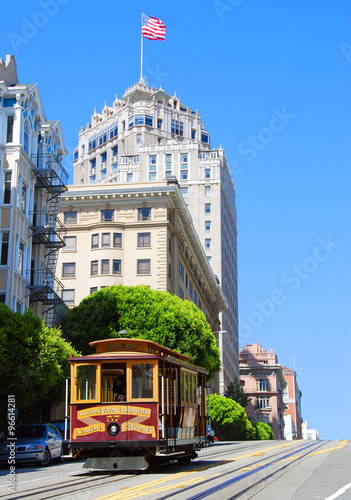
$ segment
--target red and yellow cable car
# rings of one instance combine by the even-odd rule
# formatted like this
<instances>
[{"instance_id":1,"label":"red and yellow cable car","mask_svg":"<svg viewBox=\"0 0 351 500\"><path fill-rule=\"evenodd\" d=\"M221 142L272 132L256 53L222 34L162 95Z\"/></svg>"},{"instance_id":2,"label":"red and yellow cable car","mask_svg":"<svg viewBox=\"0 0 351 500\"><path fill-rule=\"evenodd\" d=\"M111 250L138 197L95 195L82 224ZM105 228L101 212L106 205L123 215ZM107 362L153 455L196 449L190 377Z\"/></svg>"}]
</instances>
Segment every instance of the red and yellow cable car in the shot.
<instances>
[{"instance_id":1,"label":"red and yellow cable car","mask_svg":"<svg viewBox=\"0 0 351 500\"><path fill-rule=\"evenodd\" d=\"M176 459L181 464L187 463L197 456L195 448L207 446L206 383L207 369L190 364L190 358L148 340L120 338L91 342L97 353L85 356L70 358L71 366L70 445L72 452L87 457L85 468L96 470L140 470Z\"/></svg>"}]
</instances>

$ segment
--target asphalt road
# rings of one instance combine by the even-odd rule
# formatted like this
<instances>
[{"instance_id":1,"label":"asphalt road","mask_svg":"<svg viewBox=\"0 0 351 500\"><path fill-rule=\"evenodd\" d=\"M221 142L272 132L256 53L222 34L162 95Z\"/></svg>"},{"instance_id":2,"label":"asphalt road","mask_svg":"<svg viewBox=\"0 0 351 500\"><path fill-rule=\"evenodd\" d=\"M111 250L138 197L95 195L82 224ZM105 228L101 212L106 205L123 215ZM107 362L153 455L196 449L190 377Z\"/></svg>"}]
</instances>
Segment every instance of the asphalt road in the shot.
<instances>
[{"instance_id":1,"label":"asphalt road","mask_svg":"<svg viewBox=\"0 0 351 500\"><path fill-rule=\"evenodd\" d=\"M60 464L54 463L47 467L21 465L16 467L14 490L11 490L9 471L5 469L0 470L0 499L46 500L53 499L92 500L130 500L134 499L163 500L170 498L177 500L191 500L200 499L217 500L233 498L263 500L312 500L316 499L333 500L337 498L341 500L351 499L351 444L347 442L327 441L262 441L260 442L243 442L217 443L198 452L198 458L186 466L180 466L175 462L151 472L141 473L118 473L96 474L87 472L82 469L83 462L67 460Z\"/></svg>"}]
</instances>

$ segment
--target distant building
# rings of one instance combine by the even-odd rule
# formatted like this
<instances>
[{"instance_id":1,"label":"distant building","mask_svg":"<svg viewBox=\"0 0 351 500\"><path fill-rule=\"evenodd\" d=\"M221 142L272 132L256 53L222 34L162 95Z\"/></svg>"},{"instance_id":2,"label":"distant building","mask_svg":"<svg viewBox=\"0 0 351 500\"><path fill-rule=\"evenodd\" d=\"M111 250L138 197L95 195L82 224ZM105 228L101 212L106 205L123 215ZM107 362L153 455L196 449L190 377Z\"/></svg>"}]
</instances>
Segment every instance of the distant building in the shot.
<instances>
[{"instance_id":1,"label":"distant building","mask_svg":"<svg viewBox=\"0 0 351 500\"><path fill-rule=\"evenodd\" d=\"M22 313L30 306L37 316L43 317L48 326L53 326L56 308L61 302L60 284L55 275L57 252L63 244L62 235L64 228L57 224L57 213L61 194L65 191L67 176L60 161L66 154L60 121L46 121L37 84L18 84L16 64L13 56L7 56L5 62L0 58L0 182L2 186L0 204L0 301L6 304L14 310Z\"/></svg>"},{"instance_id":2,"label":"distant building","mask_svg":"<svg viewBox=\"0 0 351 500\"><path fill-rule=\"evenodd\" d=\"M100 186L100 189L128 184L133 191L138 185L152 185L175 177L190 214L192 222L207 259L222 288L228 307L220 313L220 328L215 330L223 366L219 376L219 393L223 394L235 377L239 378L238 345L237 239L235 190L229 166L223 148L211 149L209 133L205 129L198 111L193 111L182 103L175 93L172 97L162 89L155 89L138 82L127 90L122 98L116 97L111 106L105 105L100 114L95 110L91 120L79 133L79 143L73 156L75 186ZM190 284L186 284L175 293L191 296Z\"/></svg>"},{"instance_id":3,"label":"distant building","mask_svg":"<svg viewBox=\"0 0 351 500\"><path fill-rule=\"evenodd\" d=\"M302 439L309 440L319 440L319 434L317 430L315 429L309 429L307 420L306 419L303 423L302 421Z\"/></svg>"},{"instance_id":4,"label":"distant building","mask_svg":"<svg viewBox=\"0 0 351 500\"><path fill-rule=\"evenodd\" d=\"M302 427L301 404L301 398L302 394L298 386L296 372L284 366L283 367L283 372L287 384L284 390L283 396L283 400L286 408L284 412L284 420L286 425L284 429L285 435L285 439L289 440L296 439L302 439Z\"/></svg>"},{"instance_id":5,"label":"distant building","mask_svg":"<svg viewBox=\"0 0 351 500\"><path fill-rule=\"evenodd\" d=\"M71 186L62 198L60 206L60 220L65 225L67 233L64 237L65 247L61 250L58 261L58 271L61 282L66 286L62 293L62 298L69 307L77 305L87 296L104 287L121 284L129 286L146 285L155 290L166 291L195 303L206 316L213 331L220 330L219 313L227 307L224 296L203 249L192 223L190 215L176 182L169 180L150 183Z\"/></svg>"},{"instance_id":6,"label":"distant building","mask_svg":"<svg viewBox=\"0 0 351 500\"><path fill-rule=\"evenodd\" d=\"M250 400L246 409L248 417L254 422L263 422L269 424L272 428L275 439L284 439L284 413L283 392L286 386L286 383L283 372L283 367L278 363L278 359L273 349L266 350L259 342L242 347L239 352L240 381L243 387L244 392L249 396Z\"/></svg>"}]
</instances>

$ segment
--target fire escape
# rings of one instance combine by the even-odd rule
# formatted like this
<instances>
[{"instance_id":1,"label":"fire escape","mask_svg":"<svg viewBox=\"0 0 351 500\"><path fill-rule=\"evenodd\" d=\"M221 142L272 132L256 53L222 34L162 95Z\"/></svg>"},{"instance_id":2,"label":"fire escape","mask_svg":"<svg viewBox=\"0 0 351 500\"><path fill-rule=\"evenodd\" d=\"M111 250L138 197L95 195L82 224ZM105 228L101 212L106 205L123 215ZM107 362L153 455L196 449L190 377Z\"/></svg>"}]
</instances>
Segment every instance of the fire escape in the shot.
<instances>
[{"instance_id":1,"label":"fire escape","mask_svg":"<svg viewBox=\"0 0 351 500\"><path fill-rule=\"evenodd\" d=\"M30 271L29 297L31 302L41 302L45 308L43 312L44 321L48 327L53 327L55 323L55 314L57 306L64 303L61 297L61 291L64 287L55 275L58 252L65 244L62 236L66 229L57 217L61 194L67 190L66 184L68 175L57 156L52 154L39 154L32 155L32 161L36 165L32 170L32 175L36 182L36 194L42 190L46 190L46 204L39 210L32 212L33 223L30 227L33 245L42 245L44 249L44 259L37 254Z\"/></svg>"}]
</instances>

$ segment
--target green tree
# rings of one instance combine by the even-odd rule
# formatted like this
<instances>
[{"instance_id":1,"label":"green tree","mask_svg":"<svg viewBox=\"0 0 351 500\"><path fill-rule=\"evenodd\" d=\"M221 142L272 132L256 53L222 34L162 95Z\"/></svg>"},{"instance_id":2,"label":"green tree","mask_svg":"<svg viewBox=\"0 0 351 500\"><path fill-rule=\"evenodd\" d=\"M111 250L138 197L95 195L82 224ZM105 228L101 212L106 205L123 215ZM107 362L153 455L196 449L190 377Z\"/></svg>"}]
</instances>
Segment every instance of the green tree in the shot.
<instances>
[{"instance_id":1,"label":"green tree","mask_svg":"<svg viewBox=\"0 0 351 500\"><path fill-rule=\"evenodd\" d=\"M246 408L250 399L248 395L244 393L243 388L239 381L235 378L234 382L231 383L227 389L227 397L231 399L232 399L238 403L244 408Z\"/></svg>"},{"instance_id":2,"label":"green tree","mask_svg":"<svg viewBox=\"0 0 351 500\"><path fill-rule=\"evenodd\" d=\"M193 358L192 362L207 369L212 377L220 368L219 350L216 345L216 341L204 314L191 302L182 299L169 293L152 290L146 286L127 287L119 285L103 289L86 298L76 307L70 310L63 328L66 338L80 351L84 354L95 352L94 348L89 346L90 342L103 339L117 337L120 330L126 330L130 338L138 338L150 340L189 356Z\"/></svg>"},{"instance_id":3,"label":"green tree","mask_svg":"<svg viewBox=\"0 0 351 500\"><path fill-rule=\"evenodd\" d=\"M259 440L273 440L275 439L274 434L271 427L267 424L262 422L256 422L252 425L254 425L256 432L256 439Z\"/></svg>"},{"instance_id":4,"label":"green tree","mask_svg":"<svg viewBox=\"0 0 351 500\"><path fill-rule=\"evenodd\" d=\"M210 403L211 425L217 436L220 440L250 440L256 438L256 432L254 427L249 420L243 407L242 407L236 402L233 399L215 394L210 394ZM207 397L207 404L209 404L209 400Z\"/></svg>"},{"instance_id":5,"label":"green tree","mask_svg":"<svg viewBox=\"0 0 351 500\"><path fill-rule=\"evenodd\" d=\"M68 357L77 352L62 336L58 329L48 329L42 319L36 317L29 311L22 315L13 311L4 304L0 304L0 377L1 381L0 392L0 425L3 430L6 421L7 401L8 395L15 395L16 407L21 411L20 416L28 421L40 418L41 405L60 402L64 399L65 383L65 378L70 372Z\"/></svg>"}]
</instances>

